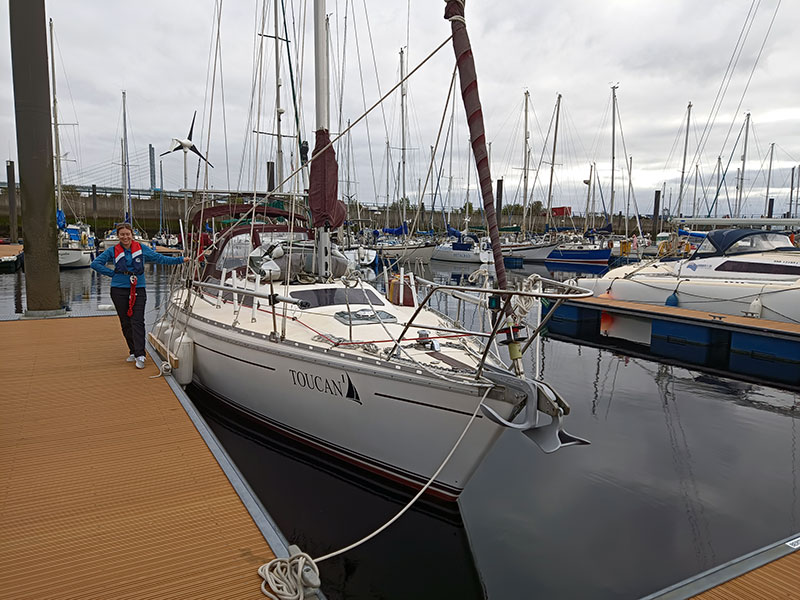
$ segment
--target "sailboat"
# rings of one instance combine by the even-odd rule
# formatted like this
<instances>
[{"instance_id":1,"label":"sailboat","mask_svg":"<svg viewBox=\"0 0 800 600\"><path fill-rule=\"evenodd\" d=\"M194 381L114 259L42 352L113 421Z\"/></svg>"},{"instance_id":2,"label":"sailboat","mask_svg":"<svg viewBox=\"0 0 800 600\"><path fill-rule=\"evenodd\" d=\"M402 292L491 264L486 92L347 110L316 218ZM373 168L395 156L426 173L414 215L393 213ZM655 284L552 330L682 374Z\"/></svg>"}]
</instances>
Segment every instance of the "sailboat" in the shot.
<instances>
[{"instance_id":1,"label":"sailboat","mask_svg":"<svg viewBox=\"0 0 800 600\"><path fill-rule=\"evenodd\" d=\"M130 188L130 171L128 147L127 132L127 122L126 91L122 90L122 97L123 127L123 137L121 141L121 175L123 206L123 221L134 225L133 204ZM106 231L102 244L105 248L116 244L120 241L117 235L116 228ZM135 226L133 229L134 240L144 244L149 244L150 242L145 233L140 232Z\"/></svg>"},{"instance_id":2,"label":"sailboat","mask_svg":"<svg viewBox=\"0 0 800 600\"><path fill-rule=\"evenodd\" d=\"M240 220L219 233L202 266L194 265L186 284L172 292L166 313L150 335L155 346L177 366L175 374L181 384L193 383L270 429L388 479L450 501L457 499L484 457L507 428L521 432L547 452L586 442L565 432L563 422L570 406L548 383L526 376L522 355L537 337L524 338L525 309L537 298L563 299L590 295L586 289L538 278L528 291L507 290L499 245L494 246L499 288L478 289L424 282L407 273L390 281L385 295L353 271L338 277L331 251L331 232L345 221L346 207L337 197L337 164L329 133L328 86L324 0L314 1L316 64L316 141L311 163L309 198L311 222L298 212L256 204L250 205L260 222ZM447 16L451 22L467 114L480 116L477 86L461 4L448 1ZM453 295L491 313L489 331L473 331L430 307L430 300L436 292ZM498 237L481 117L469 121L491 236ZM297 257L298 236L315 243L314 272L307 271L308 261ZM210 209L201 207L192 221L199 227ZM506 359L494 351L495 341L510 352ZM416 284L428 285L428 294L418 298Z\"/></svg>"},{"instance_id":3,"label":"sailboat","mask_svg":"<svg viewBox=\"0 0 800 600\"><path fill-rule=\"evenodd\" d=\"M577 240L569 240L557 245L546 258L546 262L554 263L607 265L613 248L611 244L603 244L590 238L582 238ZM611 213L613 216L614 185L615 133L616 87L612 87L614 101L612 105L612 168L611 191ZM552 191L552 185L555 160L556 141L558 129L558 120L561 96L559 94L556 115L556 125L554 136L553 153L551 163L550 183L548 190L548 217L551 217Z\"/></svg>"},{"instance_id":4,"label":"sailboat","mask_svg":"<svg viewBox=\"0 0 800 600\"><path fill-rule=\"evenodd\" d=\"M60 139L58 117L58 106L56 90L55 47L55 41L53 33L53 22L50 18L49 25L51 44L51 68L53 103L53 119L55 154L56 188L56 213L58 232L58 253L59 267L63 269L82 268L89 267L94 255L94 236L89 225L81 222L73 224L67 224L66 217L63 208L63 194Z\"/></svg>"}]
</instances>

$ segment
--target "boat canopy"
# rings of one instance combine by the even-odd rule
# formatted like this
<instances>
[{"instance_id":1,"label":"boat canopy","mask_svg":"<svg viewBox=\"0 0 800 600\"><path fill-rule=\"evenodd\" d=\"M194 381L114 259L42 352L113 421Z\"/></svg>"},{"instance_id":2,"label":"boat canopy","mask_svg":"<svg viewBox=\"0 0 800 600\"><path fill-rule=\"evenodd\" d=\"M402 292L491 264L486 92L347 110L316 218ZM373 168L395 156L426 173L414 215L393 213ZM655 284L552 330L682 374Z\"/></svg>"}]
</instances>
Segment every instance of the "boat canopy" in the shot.
<instances>
[{"instance_id":1,"label":"boat canopy","mask_svg":"<svg viewBox=\"0 0 800 600\"><path fill-rule=\"evenodd\" d=\"M697 248L692 258L700 257L719 256L727 254L736 254L750 252L761 252L779 249L784 250L794 249L787 235L779 232L765 231L761 229L721 229L707 232L706 240Z\"/></svg>"}]
</instances>

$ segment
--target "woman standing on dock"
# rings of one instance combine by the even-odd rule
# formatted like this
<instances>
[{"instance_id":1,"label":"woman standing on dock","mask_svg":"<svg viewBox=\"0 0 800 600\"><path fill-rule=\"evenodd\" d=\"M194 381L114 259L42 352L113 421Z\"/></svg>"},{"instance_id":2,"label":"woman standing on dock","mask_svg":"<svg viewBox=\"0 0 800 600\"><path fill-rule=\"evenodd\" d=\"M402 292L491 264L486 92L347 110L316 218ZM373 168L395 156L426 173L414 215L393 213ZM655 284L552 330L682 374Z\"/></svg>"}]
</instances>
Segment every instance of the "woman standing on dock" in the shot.
<instances>
[{"instance_id":1,"label":"woman standing on dock","mask_svg":"<svg viewBox=\"0 0 800 600\"><path fill-rule=\"evenodd\" d=\"M153 262L159 264L181 264L187 260L185 257L167 257L134 240L132 226L126 222L116 225L119 244L108 248L91 263L91 268L101 274L112 277L110 292L130 354L126 361L135 363L136 368L143 369L145 365L145 329L144 316L146 300L146 284L144 276L144 262ZM113 270L105 266L111 261L115 265Z\"/></svg>"}]
</instances>

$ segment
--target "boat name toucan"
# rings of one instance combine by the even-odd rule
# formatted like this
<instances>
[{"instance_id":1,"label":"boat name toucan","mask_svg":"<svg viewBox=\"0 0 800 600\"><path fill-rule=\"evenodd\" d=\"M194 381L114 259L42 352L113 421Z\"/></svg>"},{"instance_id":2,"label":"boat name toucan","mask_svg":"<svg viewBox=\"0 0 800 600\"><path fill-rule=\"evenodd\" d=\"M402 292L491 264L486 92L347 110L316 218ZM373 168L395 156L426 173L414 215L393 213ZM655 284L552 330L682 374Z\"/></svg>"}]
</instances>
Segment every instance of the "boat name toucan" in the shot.
<instances>
[{"instance_id":1,"label":"boat name toucan","mask_svg":"<svg viewBox=\"0 0 800 600\"><path fill-rule=\"evenodd\" d=\"M289 369L293 381L293 385L338 397L345 397L362 404L358 393L347 374L343 374L340 380L333 379L324 377L310 373Z\"/></svg>"}]
</instances>

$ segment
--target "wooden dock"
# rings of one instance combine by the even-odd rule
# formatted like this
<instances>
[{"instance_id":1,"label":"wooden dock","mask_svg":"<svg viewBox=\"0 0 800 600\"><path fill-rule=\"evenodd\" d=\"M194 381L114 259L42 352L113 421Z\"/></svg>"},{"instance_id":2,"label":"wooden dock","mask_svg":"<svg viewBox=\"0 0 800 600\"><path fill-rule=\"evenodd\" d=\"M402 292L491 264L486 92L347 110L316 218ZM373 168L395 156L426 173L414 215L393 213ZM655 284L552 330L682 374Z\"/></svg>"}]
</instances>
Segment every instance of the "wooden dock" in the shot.
<instances>
[{"instance_id":1,"label":"wooden dock","mask_svg":"<svg viewBox=\"0 0 800 600\"><path fill-rule=\"evenodd\" d=\"M800 537L792 536L708 570L641 599L642 600L683 600L687 598L706 600L751 599L758 600L800 599Z\"/></svg>"},{"instance_id":2,"label":"wooden dock","mask_svg":"<svg viewBox=\"0 0 800 600\"><path fill-rule=\"evenodd\" d=\"M115 316L0 322L0 491L0 598L29 599L47 598L263 598L257 567L275 556L200 434L164 378L150 379L159 372L151 360L143 371L124 361L128 353Z\"/></svg>"},{"instance_id":3,"label":"wooden dock","mask_svg":"<svg viewBox=\"0 0 800 600\"><path fill-rule=\"evenodd\" d=\"M726 600L734 598L750 598L762 600L800 598L800 552L794 552L754 570L748 572L696 596L700 600Z\"/></svg>"},{"instance_id":4,"label":"wooden dock","mask_svg":"<svg viewBox=\"0 0 800 600\"><path fill-rule=\"evenodd\" d=\"M23 256L23 246L20 244L0 244L0 273L5 273L14 272L22 266Z\"/></svg>"},{"instance_id":5,"label":"wooden dock","mask_svg":"<svg viewBox=\"0 0 800 600\"><path fill-rule=\"evenodd\" d=\"M737 328L751 331L792 338L800 336L800 324L776 321L771 320L689 309L678 307L627 301L613 299L601 296L570 300L569 304L577 306L584 306L609 312L651 318L669 319L680 321L701 323L713 327Z\"/></svg>"}]
</instances>

